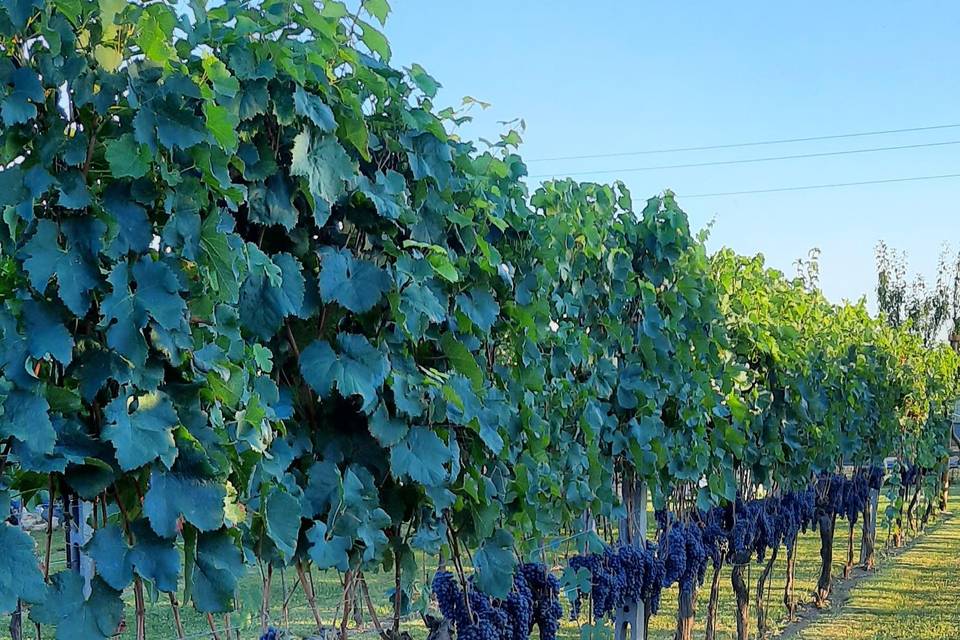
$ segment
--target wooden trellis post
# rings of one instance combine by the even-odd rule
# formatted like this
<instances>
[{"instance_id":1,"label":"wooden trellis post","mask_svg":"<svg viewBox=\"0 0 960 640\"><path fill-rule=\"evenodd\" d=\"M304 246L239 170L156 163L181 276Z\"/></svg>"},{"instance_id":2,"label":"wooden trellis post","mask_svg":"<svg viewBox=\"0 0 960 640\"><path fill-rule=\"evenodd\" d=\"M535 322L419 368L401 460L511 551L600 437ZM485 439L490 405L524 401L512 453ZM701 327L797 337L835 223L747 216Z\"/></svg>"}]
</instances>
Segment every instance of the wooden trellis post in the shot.
<instances>
[{"instance_id":1,"label":"wooden trellis post","mask_svg":"<svg viewBox=\"0 0 960 640\"><path fill-rule=\"evenodd\" d=\"M84 596L89 597L92 588L91 583L94 573L94 566L92 558L83 550L84 545L89 541L93 534L93 530L89 522L92 512L92 502L81 500L77 495L65 496L66 509L65 518L67 549L67 564L70 569L80 574L84 581ZM50 516L52 518L52 504Z\"/></svg>"},{"instance_id":2,"label":"wooden trellis post","mask_svg":"<svg viewBox=\"0 0 960 640\"><path fill-rule=\"evenodd\" d=\"M622 487L624 504L627 508L627 516L621 520L619 534L621 542L633 544L644 544L647 528L647 489L644 483L631 482ZM640 600L626 604L615 616L614 640L628 640L627 632L630 631L630 640L645 640L644 625L645 614L643 601Z\"/></svg>"}]
</instances>

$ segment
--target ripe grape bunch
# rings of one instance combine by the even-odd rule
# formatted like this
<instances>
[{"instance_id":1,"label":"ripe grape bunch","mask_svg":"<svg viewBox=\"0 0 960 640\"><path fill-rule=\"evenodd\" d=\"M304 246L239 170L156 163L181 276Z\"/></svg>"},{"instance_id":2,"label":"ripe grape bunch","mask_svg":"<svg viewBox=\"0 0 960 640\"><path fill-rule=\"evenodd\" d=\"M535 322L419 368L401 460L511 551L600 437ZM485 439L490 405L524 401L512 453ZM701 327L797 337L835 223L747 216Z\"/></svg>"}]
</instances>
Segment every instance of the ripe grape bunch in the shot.
<instances>
[{"instance_id":1,"label":"ripe grape bunch","mask_svg":"<svg viewBox=\"0 0 960 640\"><path fill-rule=\"evenodd\" d=\"M260 636L260 640L280 640L283 634L275 628L271 626Z\"/></svg>"},{"instance_id":2,"label":"ripe grape bunch","mask_svg":"<svg viewBox=\"0 0 960 640\"><path fill-rule=\"evenodd\" d=\"M685 523L677 522L661 538L660 552L663 559L664 573L661 581L663 588L678 584L682 595L689 595L704 581L709 552L704 544L704 530L699 522L690 521Z\"/></svg>"},{"instance_id":3,"label":"ripe grape bunch","mask_svg":"<svg viewBox=\"0 0 960 640\"><path fill-rule=\"evenodd\" d=\"M601 553L589 553L572 557L568 565L575 570L586 569L591 577L590 595L594 620L600 620L606 616L612 616L626 604L640 600L659 602L663 565L656 555L656 545L642 545L623 544L615 546L606 546ZM574 620L579 616L585 594L577 591L570 614Z\"/></svg>"},{"instance_id":4,"label":"ripe grape bunch","mask_svg":"<svg viewBox=\"0 0 960 640\"><path fill-rule=\"evenodd\" d=\"M513 579L513 587L505 600L491 598L473 586L473 579L468 580L467 598L451 572L441 571L434 576L432 588L442 616L453 623L459 640L527 640L535 624L539 628L540 640L555 640L562 612L559 600L559 581L542 564L528 563L517 567Z\"/></svg>"}]
</instances>

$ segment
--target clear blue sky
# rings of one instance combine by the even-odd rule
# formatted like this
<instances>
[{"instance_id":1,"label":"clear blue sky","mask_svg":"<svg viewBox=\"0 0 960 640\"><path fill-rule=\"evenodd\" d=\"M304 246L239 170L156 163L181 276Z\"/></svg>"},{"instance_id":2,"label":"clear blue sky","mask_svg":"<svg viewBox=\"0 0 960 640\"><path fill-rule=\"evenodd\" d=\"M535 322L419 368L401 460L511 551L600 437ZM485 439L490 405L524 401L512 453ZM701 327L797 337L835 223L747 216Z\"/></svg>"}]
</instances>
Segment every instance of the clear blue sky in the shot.
<instances>
[{"instance_id":1,"label":"clear blue sky","mask_svg":"<svg viewBox=\"0 0 960 640\"><path fill-rule=\"evenodd\" d=\"M522 153L526 159L681 146L718 144L874 130L960 123L960 4L951 2L652 2L488 0L484 1L395 0L386 28L396 64L420 63L443 84L437 105L456 105L468 94L492 103L464 133L470 137L497 135L500 121L522 116L528 124ZM830 299L873 297L875 244L882 239L909 252L912 267L931 278L942 243L960 244L960 178L825 190L679 200L698 229L714 219L710 247L729 246L742 253L763 252L771 265L792 272L794 260L815 246L821 248L821 285ZM718 151L554 162L527 162L531 174L553 173L600 181L624 179L637 201L668 187L681 195L960 172L960 145L742 165L636 172L616 171L633 167L960 140L960 128L924 132ZM578 171L610 170L610 174L575 176Z\"/></svg>"}]
</instances>

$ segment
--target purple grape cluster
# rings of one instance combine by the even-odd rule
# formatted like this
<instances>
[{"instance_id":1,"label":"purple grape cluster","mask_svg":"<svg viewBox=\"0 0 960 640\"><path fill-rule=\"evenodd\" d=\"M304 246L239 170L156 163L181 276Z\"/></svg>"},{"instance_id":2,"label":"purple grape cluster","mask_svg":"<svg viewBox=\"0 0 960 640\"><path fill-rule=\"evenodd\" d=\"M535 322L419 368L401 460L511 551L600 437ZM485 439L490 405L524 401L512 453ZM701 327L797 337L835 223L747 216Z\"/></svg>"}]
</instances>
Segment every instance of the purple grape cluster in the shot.
<instances>
[{"instance_id":1,"label":"purple grape cluster","mask_svg":"<svg viewBox=\"0 0 960 640\"><path fill-rule=\"evenodd\" d=\"M559 599L560 585L559 580L541 563L526 563L519 566L519 572L529 586L529 590L532 596L532 623L536 625L539 631L540 640L555 640L559 626L559 622L563 614ZM531 629L531 626L528 630L528 636Z\"/></svg>"},{"instance_id":2,"label":"purple grape cluster","mask_svg":"<svg viewBox=\"0 0 960 640\"><path fill-rule=\"evenodd\" d=\"M510 635L509 622L507 613L498 607L494 607L489 597L476 589L469 589L466 599L451 572L441 571L435 575L432 586L442 615L455 625L458 640L514 640ZM468 599L470 607L466 607Z\"/></svg>"},{"instance_id":3,"label":"purple grape cluster","mask_svg":"<svg viewBox=\"0 0 960 640\"><path fill-rule=\"evenodd\" d=\"M658 605L664 568L663 562L657 555L657 546L649 543L642 545L623 544L615 546L606 546L602 552L585 554L572 557L568 565L575 570L586 569L591 575L590 593L594 619L599 620L607 616L612 616L625 604L639 600ZM579 615L584 594L578 591L574 599L571 614L575 620Z\"/></svg>"},{"instance_id":4,"label":"purple grape cluster","mask_svg":"<svg viewBox=\"0 0 960 640\"><path fill-rule=\"evenodd\" d=\"M789 491L784 493L780 501L780 519L782 520L783 542L787 547L792 547L801 531L805 533L813 521L815 513L815 490L809 488L798 491Z\"/></svg>"},{"instance_id":5,"label":"purple grape cluster","mask_svg":"<svg viewBox=\"0 0 960 640\"><path fill-rule=\"evenodd\" d=\"M473 586L472 578L468 581L467 598L451 572L439 571L434 577L432 589L442 616L453 623L459 640L528 640L534 626L538 627L541 640L555 640L562 615L562 610L559 600L560 585L558 580L543 564L527 563L518 566L514 573L512 588L506 599L491 598Z\"/></svg>"},{"instance_id":6,"label":"purple grape cluster","mask_svg":"<svg viewBox=\"0 0 960 640\"><path fill-rule=\"evenodd\" d=\"M911 486L916 482L921 472L920 466L907 462L901 464L900 474L902 486Z\"/></svg>"},{"instance_id":7,"label":"purple grape cluster","mask_svg":"<svg viewBox=\"0 0 960 640\"><path fill-rule=\"evenodd\" d=\"M730 533L732 522L730 510L724 507L715 507L706 512L700 512L700 518L703 523L702 541L708 557L716 569L722 562L724 549Z\"/></svg>"},{"instance_id":8,"label":"purple grape cluster","mask_svg":"<svg viewBox=\"0 0 960 640\"><path fill-rule=\"evenodd\" d=\"M661 581L664 588L668 587L676 583L683 594L690 594L702 583L705 577L709 553L704 541L704 528L701 522L691 521L684 523L677 522L671 529L661 536L660 553L664 567L664 574Z\"/></svg>"},{"instance_id":9,"label":"purple grape cluster","mask_svg":"<svg viewBox=\"0 0 960 640\"><path fill-rule=\"evenodd\" d=\"M260 636L260 640L279 640L282 634L275 628L271 626Z\"/></svg>"}]
</instances>

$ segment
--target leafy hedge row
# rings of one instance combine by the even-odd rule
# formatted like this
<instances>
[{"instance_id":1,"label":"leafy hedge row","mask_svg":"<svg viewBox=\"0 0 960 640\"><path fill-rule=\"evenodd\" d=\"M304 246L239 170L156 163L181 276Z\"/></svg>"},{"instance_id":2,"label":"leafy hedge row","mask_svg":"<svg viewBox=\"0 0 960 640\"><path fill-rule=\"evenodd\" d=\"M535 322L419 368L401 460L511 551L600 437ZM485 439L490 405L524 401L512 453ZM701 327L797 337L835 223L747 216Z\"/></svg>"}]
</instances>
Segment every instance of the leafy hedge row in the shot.
<instances>
[{"instance_id":1,"label":"leafy hedge row","mask_svg":"<svg viewBox=\"0 0 960 640\"><path fill-rule=\"evenodd\" d=\"M500 596L511 588L515 550L580 521L584 513L614 518L623 512L616 487L635 480L649 483L657 503L692 508L733 500L746 482L798 486L846 458L868 464L894 450L928 465L943 456L943 441L932 434L955 393L956 357L948 350L925 351L908 333L891 331L859 306L830 306L816 290L726 251L710 258L669 192L635 207L624 186L549 182L528 195L514 131L482 149L451 134L465 113L432 105L439 84L420 67L392 68L388 43L378 28L389 12L385 0L366 0L354 11L339 2L227 1L215 7L102 0L5 0L0 11L2 160L0 176L0 369L0 480L4 496L73 495L110 507L88 550L98 565L91 596L84 598L78 577L65 571L43 578L32 539L9 525L0 526L0 613L29 602L31 620L57 626L58 637L100 638L113 634L122 611L121 591L145 581L167 593L186 583L186 599L203 612L230 611L237 582L251 560L349 571L399 568L401 587L415 599L415 549L472 548L478 587Z\"/></svg>"}]
</instances>

